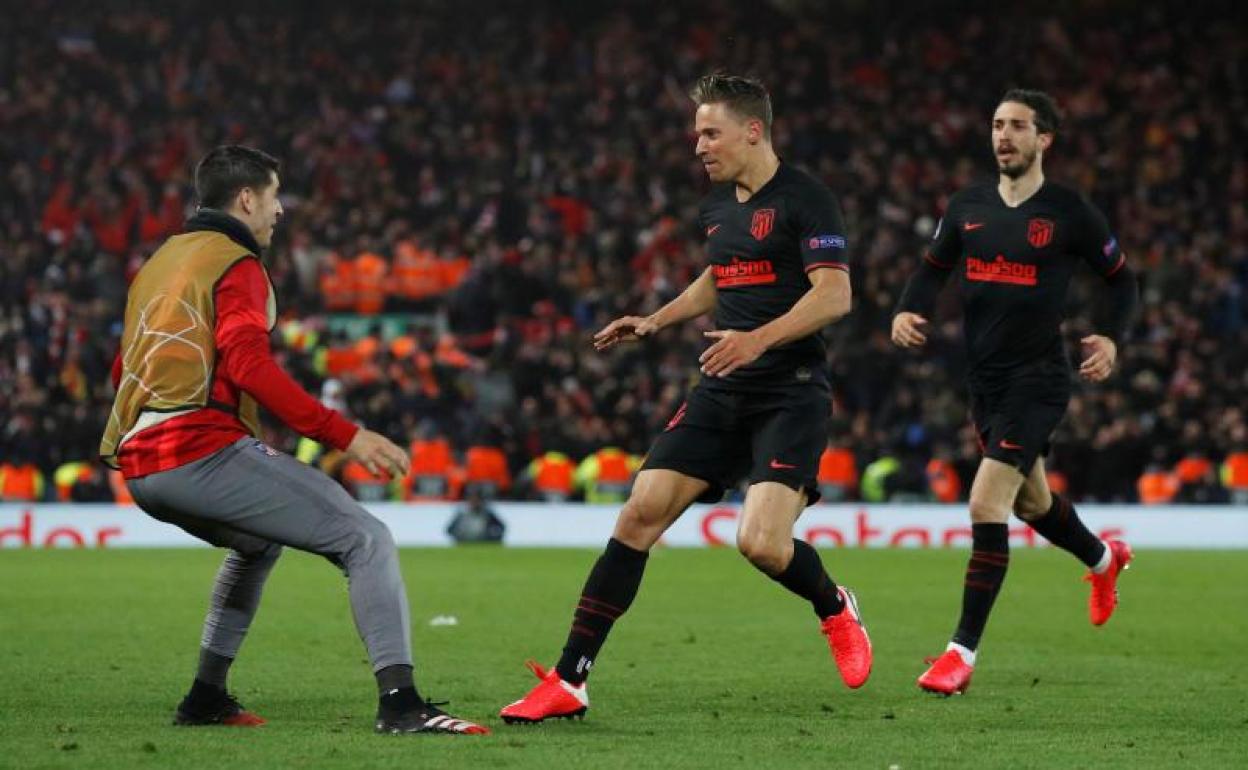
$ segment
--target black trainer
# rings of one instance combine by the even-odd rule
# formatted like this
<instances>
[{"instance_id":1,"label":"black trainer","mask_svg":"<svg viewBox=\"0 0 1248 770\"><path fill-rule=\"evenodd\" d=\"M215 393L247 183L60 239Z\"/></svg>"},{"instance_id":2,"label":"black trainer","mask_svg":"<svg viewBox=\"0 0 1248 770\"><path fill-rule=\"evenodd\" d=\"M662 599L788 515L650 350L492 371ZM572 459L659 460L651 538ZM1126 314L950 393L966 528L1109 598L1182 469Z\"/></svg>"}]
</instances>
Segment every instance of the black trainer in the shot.
<instances>
[{"instance_id":1,"label":"black trainer","mask_svg":"<svg viewBox=\"0 0 1248 770\"><path fill-rule=\"evenodd\" d=\"M196 681L191 691L180 703L176 710L173 724L179 726L199 726L218 725L248 727L255 727L266 724L266 720L254 713L246 710L233 696L223 689L204 685Z\"/></svg>"},{"instance_id":2,"label":"black trainer","mask_svg":"<svg viewBox=\"0 0 1248 770\"><path fill-rule=\"evenodd\" d=\"M451 716L432 703L425 702L413 708L397 711L381 706L378 711L375 729L377 733L390 734L417 733L439 733L483 735L491 733L488 728L471 722Z\"/></svg>"}]
</instances>

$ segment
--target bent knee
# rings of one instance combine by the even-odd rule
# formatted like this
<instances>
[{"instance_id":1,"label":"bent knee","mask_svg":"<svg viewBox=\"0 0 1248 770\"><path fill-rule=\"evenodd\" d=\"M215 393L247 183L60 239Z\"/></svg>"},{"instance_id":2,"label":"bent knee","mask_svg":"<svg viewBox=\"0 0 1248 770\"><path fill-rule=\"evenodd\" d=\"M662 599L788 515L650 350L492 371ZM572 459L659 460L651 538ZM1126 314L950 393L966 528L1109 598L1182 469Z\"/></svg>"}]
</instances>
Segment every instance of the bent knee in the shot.
<instances>
[{"instance_id":1,"label":"bent knee","mask_svg":"<svg viewBox=\"0 0 1248 770\"><path fill-rule=\"evenodd\" d=\"M1052 505L1053 499L1050 493L1043 496L1031 494L1020 494L1014 503L1013 510L1017 517L1028 522L1034 521L1046 515Z\"/></svg>"},{"instance_id":2,"label":"bent knee","mask_svg":"<svg viewBox=\"0 0 1248 770\"><path fill-rule=\"evenodd\" d=\"M787 551L786 546L791 546L791 541L779 542L772 542L762 537L742 533L738 538L737 546L740 553L758 569L770 575L777 575L785 569L790 555Z\"/></svg>"},{"instance_id":3,"label":"bent knee","mask_svg":"<svg viewBox=\"0 0 1248 770\"><path fill-rule=\"evenodd\" d=\"M615 538L638 550L648 550L657 540L665 528L670 518L669 512L665 506L646 499L630 498L623 506L617 519L615 530Z\"/></svg>"},{"instance_id":4,"label":"bent knee","mask_svg":"<svg viewBox=\"0 0 1248 770\"><path fill-rule=\"evenodd\" d=\"M379 519L369 514L358 518L349 535L347 551L368 554L396 551L397 546L389 527Z\"/></svg>"},{"instance_id":5,"label":"bent knee","mask_svg":"<svg viewBox=\"0 0 1248 770\"><path fill-rule=\"evenodd\" d=\"M970 514L973 522L978 523L1005 523L1009 519L1010 509L1002 506L972 497L969 503Z\"/></svg>"},{"instance_id":6,"label":"bent knee","mask_svg":"<svg viewBox=\"0 0 1248 770\"><path fill-rule=\"evenodd\" d=\"M1041 518L1047 513L1049 506L1045 506L1033 500L1016 502L1014 506L1014 513L1020 519L1026 522L1031 522Z\"/></svg>"},{"instance_id":7,"label":"bent knee","mask_svg":"<svg viewBox=\"0 0 1248 770\"><path fill-rule=\"evenodd\" d=\"M248 560L271 565L275 563L280 556L283 550L281 545L274 542L270 542L260 551L247 555Z\"/></svg>"}]
</instances>

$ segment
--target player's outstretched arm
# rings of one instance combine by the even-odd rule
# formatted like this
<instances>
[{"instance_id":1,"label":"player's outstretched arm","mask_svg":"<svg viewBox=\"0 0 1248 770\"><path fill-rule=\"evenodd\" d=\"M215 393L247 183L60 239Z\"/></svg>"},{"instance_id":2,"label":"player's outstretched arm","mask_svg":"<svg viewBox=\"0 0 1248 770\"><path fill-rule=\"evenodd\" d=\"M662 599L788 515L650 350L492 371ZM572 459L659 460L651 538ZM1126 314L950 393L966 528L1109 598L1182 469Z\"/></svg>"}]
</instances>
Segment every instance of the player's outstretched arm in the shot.
<instances>
[{"instance_id":1,"label":"player's outstretched arm","mask_svg":"<svg viewBox=\"0 0 1248 770\"><path fill-rule=\"evenodd\" d=\"M701 371L708 376L726 376L736 369L751 363L769 349L810 335L847 314L851 307L852 294L848 273L841 269L831 268L819 268L809 273L812 286L793 306L789 311L770 322L752 331L717 330L706 332L706 336L716 341L700 357Z\"/></svg>"},{"instance_id":2,"label":"player's outstretched arm","mask_svg":"<svg viewBox=\"0 0 1248 770\"><path fill-rule=\"evenodd\" d=\"M677 297L650 316L626 316L616 319L594 335L593 344L597 350L604 351L621 342L632 342L655 333L663 328L704 314L714 309L717 295L712 271L709 267Z\"/></svg>"}]
</instances>

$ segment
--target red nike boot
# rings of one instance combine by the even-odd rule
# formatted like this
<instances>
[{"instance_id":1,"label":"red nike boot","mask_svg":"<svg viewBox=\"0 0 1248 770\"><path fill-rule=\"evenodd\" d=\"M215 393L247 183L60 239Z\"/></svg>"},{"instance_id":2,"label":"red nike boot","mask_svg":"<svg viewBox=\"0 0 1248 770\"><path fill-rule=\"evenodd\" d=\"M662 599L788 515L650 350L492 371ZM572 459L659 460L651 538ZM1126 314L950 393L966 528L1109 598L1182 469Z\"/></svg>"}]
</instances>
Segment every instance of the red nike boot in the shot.
<instances>
[{"instance_id":1,"label":"red nike boot","mask_svg":"<svg viewBox=\"0 0 1248 770\"><path fill-rule=\"evenodd\" d=\"M582 717L587 711L589 704L586 684L573 685L563 680L555 669L546 670L534 661L530 660L525 663L541 681L521 699L510 704L500 711L500 717L507 723L535 724L551 718L568 718Z\"/></svg>"}]
</instances>

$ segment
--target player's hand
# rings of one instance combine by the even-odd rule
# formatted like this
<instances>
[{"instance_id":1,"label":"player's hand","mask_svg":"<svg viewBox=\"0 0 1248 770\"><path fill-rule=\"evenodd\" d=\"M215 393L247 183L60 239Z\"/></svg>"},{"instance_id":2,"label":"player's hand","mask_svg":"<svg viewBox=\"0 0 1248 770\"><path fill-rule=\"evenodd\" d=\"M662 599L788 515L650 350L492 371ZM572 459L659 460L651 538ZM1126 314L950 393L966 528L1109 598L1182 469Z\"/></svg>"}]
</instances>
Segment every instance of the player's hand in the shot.
<instances>
[{"instance_id":1,"label":"player's hand","mask_svg":"<svg viewBox=\"0 0 1248 770\"><path fill-rule=\"evenodd\" d=\"M757 360L767 348L755 333L730 330L714 330L703 333L708 338L716 340L699 358L702 373L709 376L718 377L726 376L736 369Z\"/></svg>"},{"instance_id":2,"label":"player's hand","mask_svg":"<svg viewBox=\"0 0 1248 770\"><path fill-rule=\"evenodd\" d=\"M593 336L593 344L596 350L604 352L620 342L633 342L657 332L660 327L651 317L625 316L613 321Z\"/></svg>"},{"instance_id":3,"label":"player's hand","mask_svg":"<svg viewBox=\"0 0 1248 770\"><path fill-rule=\"evenodd\" d=\"M1081 378L1091 382L1101 382L1108 378L1111 373L1116 362L1116 345L1110 338L1100 335L1091 335L1080 339L1085 356L1079 371Z\"/></svg>"},{"instance_id":4,"label":"player's hand","mask_svg":"<svg viewBox=\"0 0 1248 770\"><path fill-rule=\"evenodd\" d=\"M926 334L922 330L926 328L928 321L924 317L912 312L900 312L893 319L891 339L898 346L904 348L912 348L919 347L925 344L927 340Z\"/></svg>"},{"instance_id":5,"label":"player's hand","mask_svg":"<svg viewBox=\"0 0 1248 770\"><path fill-rule=\"evenodd\" d=\"M387 475L394 479L406 476L410 468L410 458L405 451L380 434L361 428L357 432L346 450L346 456L363 464L375 476Z\"/></svg>"}]
</instances>

